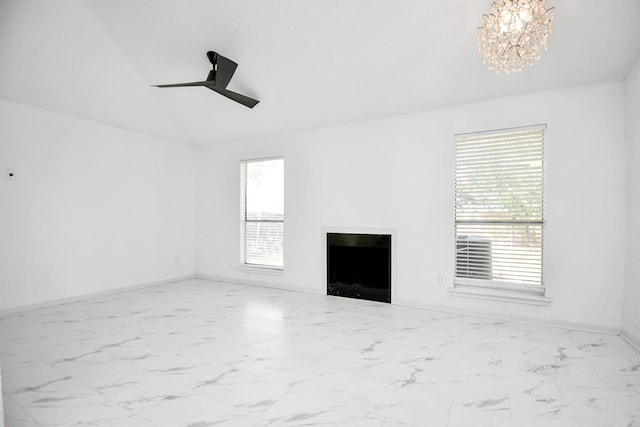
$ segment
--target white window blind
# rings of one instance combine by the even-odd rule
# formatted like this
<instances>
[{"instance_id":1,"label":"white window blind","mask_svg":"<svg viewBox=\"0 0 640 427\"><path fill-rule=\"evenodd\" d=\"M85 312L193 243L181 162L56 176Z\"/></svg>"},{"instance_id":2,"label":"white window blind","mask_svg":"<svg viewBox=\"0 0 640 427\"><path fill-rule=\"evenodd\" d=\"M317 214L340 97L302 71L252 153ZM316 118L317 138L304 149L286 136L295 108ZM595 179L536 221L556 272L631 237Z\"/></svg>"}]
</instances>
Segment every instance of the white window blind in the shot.
<instances>
[{"instance_id":1,"label":"white window blind","mask_svg":"<svg viewBox=\"0 0 640 427\"><path fill-rule=\"evenodd\" d=\"M243 178L244 182L243 193L243 263L249 265L277 267L283 267L284 192L284 161L281 157L276 159L252 160L243 162Z\"/></svg>"},{"instance_id":2,"label":"white window blind","mask_svg":"<svg viewBox=\"0 0 640 427\"><path fill-rule=\"evenodd\" d=\"M455 283L459 284L542 289L544 198L544 126L461 135L456 135L455 210L456 257Z\"/></svg>"}]
</instances>

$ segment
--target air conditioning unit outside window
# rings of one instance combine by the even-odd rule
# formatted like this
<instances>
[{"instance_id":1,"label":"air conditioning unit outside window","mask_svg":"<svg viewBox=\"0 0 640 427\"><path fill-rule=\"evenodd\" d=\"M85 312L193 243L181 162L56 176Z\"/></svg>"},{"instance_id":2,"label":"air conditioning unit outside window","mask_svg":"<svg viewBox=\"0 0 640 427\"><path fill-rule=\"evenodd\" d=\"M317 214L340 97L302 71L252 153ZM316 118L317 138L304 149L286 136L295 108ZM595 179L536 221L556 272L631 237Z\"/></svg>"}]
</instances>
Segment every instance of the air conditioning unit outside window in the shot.
<instances>
[{"instance_id":1,"label":"air conditioning unit outside window","mask_svg":"<svg viewBox=\"0 0 640 427\"><path fill-rule=\"evenodd\" d=\"M456 277L464 278L483 279L492 280L492 245L490 239L463 235L458 235L456 239Z\"/></svg>"}]
</instances>

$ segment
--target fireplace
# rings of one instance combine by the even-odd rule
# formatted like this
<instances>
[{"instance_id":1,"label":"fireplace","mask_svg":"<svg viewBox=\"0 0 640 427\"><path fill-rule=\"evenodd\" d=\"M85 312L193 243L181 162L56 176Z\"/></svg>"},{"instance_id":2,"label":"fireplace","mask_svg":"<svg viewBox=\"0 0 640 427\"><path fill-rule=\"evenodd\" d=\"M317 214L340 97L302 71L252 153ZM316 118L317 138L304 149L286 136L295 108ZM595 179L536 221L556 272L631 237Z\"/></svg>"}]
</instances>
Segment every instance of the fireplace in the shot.
<instances>
[{"instance_id":1,"label":"fireplace","mask_svg":"<svg viewBox=\"0 0 640 427\"><path fill-rule=\"evenodd\" d=\"M342 296L391 303L391 235L385 234L365 234L327 233L327 295Z\"/></svg>"}]
</instances>

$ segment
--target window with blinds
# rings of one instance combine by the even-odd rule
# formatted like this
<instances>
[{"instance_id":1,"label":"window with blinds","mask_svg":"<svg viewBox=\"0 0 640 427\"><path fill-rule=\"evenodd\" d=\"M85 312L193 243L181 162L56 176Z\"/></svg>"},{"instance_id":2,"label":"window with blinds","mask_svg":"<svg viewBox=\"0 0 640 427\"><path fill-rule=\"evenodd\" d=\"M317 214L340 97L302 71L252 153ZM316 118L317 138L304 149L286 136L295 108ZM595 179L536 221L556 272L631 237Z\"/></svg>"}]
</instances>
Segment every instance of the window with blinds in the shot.
<instances>
[{"instance_id":1,"label":"window with blinds","mask_svg":"<svg viewBox=\"0 0 640 427\"><path fill-rule=\"evenodd\" d=\"M242 263L247 265L283 268L284 191L284 159L280 158L274 159L251 160L242 162L243 189L242 206L243 217L242 238Z\"/></svg>"},{"instance_id":2,"label":"window with blinds","mask_svg":"<svg viewBox=\"0 0 640 427\"><path fill-rule=\"evenodd\" d=\"M544 206L544 126L456 135L455 200L455 231L456 245L455 284L525 289L543 293L542 281Z\"/></svg>"}]
</instances>

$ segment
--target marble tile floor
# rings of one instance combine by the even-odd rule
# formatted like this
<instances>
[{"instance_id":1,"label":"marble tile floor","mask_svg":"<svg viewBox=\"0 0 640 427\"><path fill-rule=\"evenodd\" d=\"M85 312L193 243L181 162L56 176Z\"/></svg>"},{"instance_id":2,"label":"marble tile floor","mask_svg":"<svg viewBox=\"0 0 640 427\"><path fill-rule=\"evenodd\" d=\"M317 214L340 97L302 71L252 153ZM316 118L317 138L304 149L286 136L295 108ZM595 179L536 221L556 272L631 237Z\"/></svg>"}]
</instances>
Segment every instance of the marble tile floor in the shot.
<instances>
[{"instance_id":1,"label":"marble tile floor","mask_svg":"<svg viewBox=\"0 0 640 427\"><path fill-rule=\"evenodd\" d=\"M0 350L5 421L6 427L35 426L187 426L191 427L222 426L511 426L520 427L543 426L640 426L640 354L619 337L403 307L388 304L194 279L36 309L0 318Z\"/></svg>"}]
</instances>

